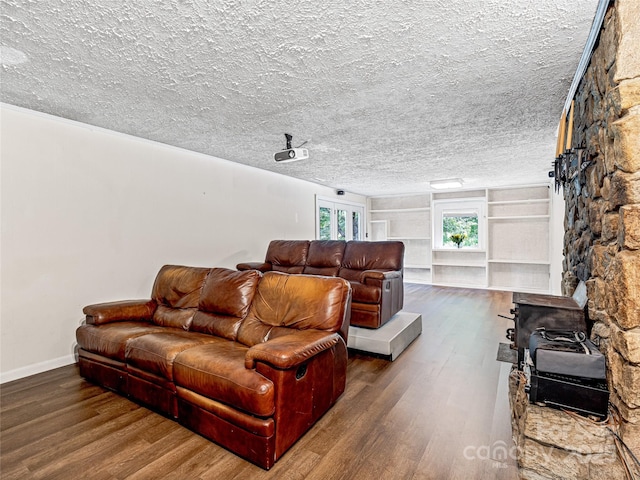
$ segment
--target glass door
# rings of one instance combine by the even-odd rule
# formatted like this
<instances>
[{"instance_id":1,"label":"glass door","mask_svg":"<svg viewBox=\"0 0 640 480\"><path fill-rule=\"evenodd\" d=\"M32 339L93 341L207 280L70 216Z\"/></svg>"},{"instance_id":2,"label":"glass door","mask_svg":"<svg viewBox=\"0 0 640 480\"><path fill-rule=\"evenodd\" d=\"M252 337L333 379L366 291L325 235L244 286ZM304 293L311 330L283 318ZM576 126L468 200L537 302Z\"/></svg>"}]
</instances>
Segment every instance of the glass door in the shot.
<instances>
[{"instance_id":1,"label":"glass door","mask_svg":"<svg viewBox=\"0 0 640 480\"><path fill-rule=\"evenodd\" d=\"M330 239L347 241L352 240L364 240L362 227L364 215L364 205L360 204L356 204L336 202L332 200L316 197L316 235L317 239L326 240Z\"/></svg>"}]
</instances>

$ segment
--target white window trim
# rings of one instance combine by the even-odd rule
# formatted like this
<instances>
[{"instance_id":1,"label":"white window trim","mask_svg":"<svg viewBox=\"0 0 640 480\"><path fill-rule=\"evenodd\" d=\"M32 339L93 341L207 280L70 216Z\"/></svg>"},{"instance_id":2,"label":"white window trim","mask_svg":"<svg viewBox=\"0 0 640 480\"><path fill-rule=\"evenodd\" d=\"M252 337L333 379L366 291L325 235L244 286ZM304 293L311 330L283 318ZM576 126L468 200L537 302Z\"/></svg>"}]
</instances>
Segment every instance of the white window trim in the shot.
<instances>
[{"instance_id":1,"label":"white window trim","mask_svg":"<svg viewBox=\"0 0 640 480\"><path fill-rule=\"evenodd\" d=\"M443 215L454 213L476 213L478 217L478 247L462 247L467 251L486 251L487 228L486 211L486 203L485 199L471 198L473 199L446 199L433 201L432 244L433 250L452 250L452 247L443 247L442 237L443 233L442 228Z\"/></svg>"}]
</instances>

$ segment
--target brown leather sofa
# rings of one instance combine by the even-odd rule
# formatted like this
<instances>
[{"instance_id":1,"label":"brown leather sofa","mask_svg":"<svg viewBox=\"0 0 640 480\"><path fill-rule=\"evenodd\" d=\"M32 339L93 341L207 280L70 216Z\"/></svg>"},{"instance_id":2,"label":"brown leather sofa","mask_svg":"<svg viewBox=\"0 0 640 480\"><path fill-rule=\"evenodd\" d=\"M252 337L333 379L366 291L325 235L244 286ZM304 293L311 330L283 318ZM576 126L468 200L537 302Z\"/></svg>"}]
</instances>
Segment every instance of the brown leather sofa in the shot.
<instances>
[{"instance_id":1,"label":"brown leather sofa","mask_svg":"<svg viewBox=\"0 0 640 480\"><path fill-rule=\"evenodd\" d=\"M76 330L79 369L82 376L176 419L185 426L262 467L267 469L332 406L345 389L347 357L346 340L351 289L344 279L302 275L291 276L276 272L238 271L220 268L214 269L165 265L158 274L149 300L133 300L90 305L84 308L87 321Z\"/></svg>"},{"instance_id":2,"label":"brown leather sofa","mask_svg":"<svg viewBox=\"0 0 640 480\"><path fill-rule=\"evenodd\" d=\"M251 262L239 263L236 268L241 271L255 269L263 272L276 271L292 274L308 274L326 276L336 276L347 279L352 286L353 294L351 308L351 325L369 328L379 328L384 324L403 307L403 268L404 244L399 241L381 241L377 242L324 240L273 240L269 244L264 262Z\"/></svg>"}]
</instances>

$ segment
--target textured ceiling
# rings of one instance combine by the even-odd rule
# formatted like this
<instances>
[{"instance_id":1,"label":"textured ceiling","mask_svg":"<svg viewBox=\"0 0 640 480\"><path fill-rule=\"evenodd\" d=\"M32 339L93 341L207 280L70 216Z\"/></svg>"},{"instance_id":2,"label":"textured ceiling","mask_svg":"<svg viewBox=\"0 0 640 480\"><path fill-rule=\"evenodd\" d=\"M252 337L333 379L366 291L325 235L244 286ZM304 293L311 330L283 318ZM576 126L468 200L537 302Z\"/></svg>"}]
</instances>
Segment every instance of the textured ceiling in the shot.
<instances>
[{"instance_id":1,"label":"textured ceiling","mask_svg":"<svg viewBox=\"0 0 640 480\"><path fill-rule=\"evenodd\" d=\"M167 2L98 0L3 0L1 12L2 69L1 100L7 103L114 130L362 194L370 195L428 191L428 181L461 176L467 188L546 181L555 149L555 132L562 106L585 43L598 0L398 0L376 1L188 0ZM307 140L310 160L276 165L272 153L285 148L284 132L293 134L293 147Z\"/></svg>"}]
</instances>

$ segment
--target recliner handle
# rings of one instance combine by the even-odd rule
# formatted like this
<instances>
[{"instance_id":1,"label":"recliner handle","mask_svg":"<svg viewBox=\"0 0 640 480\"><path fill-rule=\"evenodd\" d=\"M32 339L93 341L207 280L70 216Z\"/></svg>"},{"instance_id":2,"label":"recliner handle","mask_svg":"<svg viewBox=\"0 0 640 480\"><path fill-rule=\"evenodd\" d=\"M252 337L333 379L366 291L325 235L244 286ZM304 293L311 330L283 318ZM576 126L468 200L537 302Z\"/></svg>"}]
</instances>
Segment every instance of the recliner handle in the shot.
<instances>
[{"instance_id":1,"label":"recliner handle","mask_svg":"<svg viewBox=\"0 0 640 480\"><path fill-rule=\"evenodd\" d=\"M304 365L300 365L296 371L295 378L296 376L296 380L300 380L301 379L306 375L307 369L307 364L302 364Z\"/></svg>"}]
</instances>

